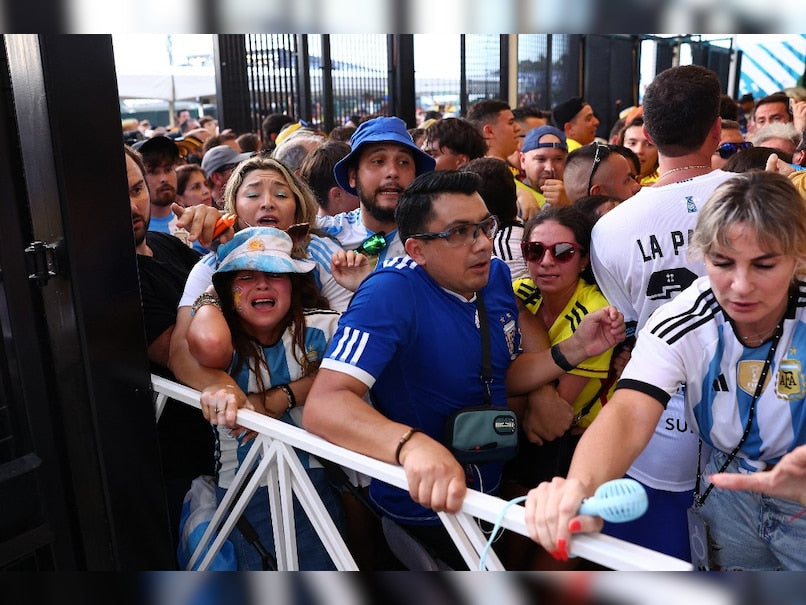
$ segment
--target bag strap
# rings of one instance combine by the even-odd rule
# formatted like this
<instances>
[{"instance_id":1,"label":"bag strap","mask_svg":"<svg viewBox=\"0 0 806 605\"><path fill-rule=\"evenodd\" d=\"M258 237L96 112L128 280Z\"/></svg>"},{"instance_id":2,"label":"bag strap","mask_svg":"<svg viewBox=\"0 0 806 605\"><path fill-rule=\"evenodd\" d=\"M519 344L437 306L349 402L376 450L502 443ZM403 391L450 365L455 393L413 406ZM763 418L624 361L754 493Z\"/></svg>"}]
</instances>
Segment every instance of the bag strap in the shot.
<instances>
[{"instance_id":1,"label":"bag strap","mask_svg":"<svg viewBox=\"0 0 806 605\"><path fill-rule=\"evenodd\" d=\"M476 292L476 304L479 321L482 350L482 365L480 378L485 389L484 393L485 405L491 406L491 385L493 378L491 355L491 347L489 325L486 310L481 291Z\"/></svg>"}]
</instances>

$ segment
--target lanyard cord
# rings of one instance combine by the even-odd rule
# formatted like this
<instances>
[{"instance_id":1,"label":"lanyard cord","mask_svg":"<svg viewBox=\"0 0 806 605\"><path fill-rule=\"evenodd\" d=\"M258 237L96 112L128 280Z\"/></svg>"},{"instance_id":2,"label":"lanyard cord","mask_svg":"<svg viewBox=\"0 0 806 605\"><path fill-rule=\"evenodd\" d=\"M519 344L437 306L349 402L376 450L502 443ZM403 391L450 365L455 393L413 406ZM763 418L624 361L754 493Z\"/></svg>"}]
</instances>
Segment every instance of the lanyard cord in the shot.
<instances>
[{"instance_id":1,"label":"lanyard cord","mask_svg":"<svg viewBox=\"0 0 806 605\"><path fill-rule=\"evenodd\" d=\"M751 430L755 412L756 403L762 393L768 372L770 368L783 332L784 318L779 323L777 327L772 341L751 402L746 425L742 436L738 444L732 451L718 472L721 473L725 471L736 455L748 437ZM701 465L702 439L699 438L697 474L694 497L696 507L701 507L715 485L710 484L706 491L700 497L700 487L702 474L700 469Z\"/></svg>"}]
</instances>

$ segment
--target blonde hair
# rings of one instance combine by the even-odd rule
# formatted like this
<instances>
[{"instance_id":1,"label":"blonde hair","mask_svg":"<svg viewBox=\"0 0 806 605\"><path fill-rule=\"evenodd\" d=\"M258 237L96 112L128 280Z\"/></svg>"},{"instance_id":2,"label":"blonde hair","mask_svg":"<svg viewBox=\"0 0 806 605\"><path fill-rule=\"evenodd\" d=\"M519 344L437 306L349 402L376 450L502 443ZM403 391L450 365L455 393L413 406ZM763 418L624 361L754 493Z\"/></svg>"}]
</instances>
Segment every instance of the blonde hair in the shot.
<instances>
[{"instance_id":1,"label":"blonde hair","mask_svg":"<svg viewBox=\"0 0 806 605\"><path fill-rule=\"evenodd\" d=\"M798 274L802 274L806 257L806 203L789 179L776 173L756 170L738 174L717 187L700 211L696 227L689 244L689 254L705 256L716 246L730 249L727 232L733 225L742 224L754 230L760 246L764 249L796 258L799 265Z\"/></svg>"},{"instance_id":2,"label":"blonde hair","mask_svg":"<svg viewBox=\"0 0 806 605\"><path fill-rule=\"evenodd\" d=\"M295 196L296 204L294 223L309 223L313 229L315 225L318 206L315 196L306 183L279 161L264 155L257 155L240 162L232 172L226 184L223 194L223 198L226 212L236 213L235 206L237 193L249 173L255 170L272 170L280 174L287 183ZM306 258L305 247L309 240L309 235L304 241L295 245L294 251L299 257Z\"/></svg>"}]
</instances>

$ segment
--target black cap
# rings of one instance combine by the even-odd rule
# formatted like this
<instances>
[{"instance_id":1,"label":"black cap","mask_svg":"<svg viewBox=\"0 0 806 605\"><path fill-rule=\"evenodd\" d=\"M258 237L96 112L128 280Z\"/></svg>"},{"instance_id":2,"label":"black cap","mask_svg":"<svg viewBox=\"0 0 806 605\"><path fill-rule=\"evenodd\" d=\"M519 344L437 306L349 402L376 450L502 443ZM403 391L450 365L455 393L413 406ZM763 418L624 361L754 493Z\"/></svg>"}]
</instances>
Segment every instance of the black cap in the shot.
<instances>
[{"instance_id":1,"label":"black cap","mask_svg":"<svg viewBox=\"0 0 806 605\"><path fill-rule=\"evenodd\" d=\"M579 97L573 97L555 106L552 110L552 120L555 126L561 130L564 130L565 124L573 119L583 108L587 104Z\"/></svg>"},{"instance_id":2,"label":"black cap","mask_svg":"<svg viewBox=\"0 0 806 605\"><path fill-rule=\"evenodd\" d=\"M161 135L135 143L132 147L144 156L162 156L173 157L174 161L178 160L180 156L179 149L174 139Z\"/></svg>"}]
</instances>

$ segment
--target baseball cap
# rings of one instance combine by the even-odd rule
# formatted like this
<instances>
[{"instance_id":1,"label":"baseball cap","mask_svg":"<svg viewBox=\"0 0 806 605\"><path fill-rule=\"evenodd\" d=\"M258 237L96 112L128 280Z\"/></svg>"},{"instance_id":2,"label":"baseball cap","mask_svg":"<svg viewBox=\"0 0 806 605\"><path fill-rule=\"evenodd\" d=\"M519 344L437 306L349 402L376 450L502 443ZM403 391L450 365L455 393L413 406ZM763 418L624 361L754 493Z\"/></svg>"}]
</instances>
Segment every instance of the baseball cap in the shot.
<instances>
[{"instance_id":1,"label":"baseball cap","mask_svg":"<svg viewBox=\"0 0 806 605\"><path fill-rule=\"evenodd\" d=\"M579 97L573 97L555 106L552 110L552 120L555 126L561 130L563 130L565 124L573 119L582 109L587 104Z\"/></svg>"},{"instance_id":2,"label":"baseball cap","mask_svg":"<svg viewBox=\"0 0 806 605\"><path fill-rule=\"evenodd\" d=\"M273 227L250 227L237 232L232 240L220 245L217 251L219 265L213 276L214 286L219 275L223 273L244 270L252 270L275 274L308 273L314 270L316 266L315 262L307 259L296 259L291 256L293 241L286 232Z\"/></svg>"},{"instance_id":3,"label":"baseball cap","mask_svg":"<svg viewBox=\"0 0 806 605\"><path fill-rule=\"evenodd\" d=\"M172 157L176 162L180 156L179 149L175 140L163 135L159 135L136 143L131 147L139 152L144 158L151 155L156 156L163 155Z\"/></svg>"},{"instance_id":4,"label":"baseball cap","mask_svg":"<svg viewBox=\"0 0 806 605\"><path fill-rule=\"evenodd\" d=\"M348 168L356 158L360 156L360 148L366 144L382 142L394 142L402 145L412 150L414 154L415 168L417 177L423 173L433 170L435 166L435 160L416 146L408 132L404 121L396 117L377 117L360 124L350 139L351 152L337 163L334 167L334 174L336 181L341 188L349 193L356 195L357 190L349 185Z\"/></svg>"},{"instance_id":5,"label":"baseball cap","mask_svg":"<svg viewBox=\"0 0 806 605\"><path fill-rule=\"evenodd\" d=\"M565 135L561 130L553 126L547 125L531 128L525 136L524 140L521 147L521 152L525 153L534 149L543 148L559 148L567 151L567 143ZM553 135L561 140L558 142L554 141L550 142L539 142L544 135Z\"/></svg>"},{"instance_id":6,"label":"baseball cap","mask_svg":"<svg viewBox=\"0 0 806 605\"><path fill-rule=\"evenodd\" d=\"M252 152L238 153L228 145L218 145L208 150L204 155L202 159L201 165L206 177L209 178L213 173L218 171L228 165L235 165L252 156Z\"/></svg>"}]
</instances>

